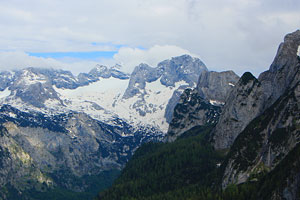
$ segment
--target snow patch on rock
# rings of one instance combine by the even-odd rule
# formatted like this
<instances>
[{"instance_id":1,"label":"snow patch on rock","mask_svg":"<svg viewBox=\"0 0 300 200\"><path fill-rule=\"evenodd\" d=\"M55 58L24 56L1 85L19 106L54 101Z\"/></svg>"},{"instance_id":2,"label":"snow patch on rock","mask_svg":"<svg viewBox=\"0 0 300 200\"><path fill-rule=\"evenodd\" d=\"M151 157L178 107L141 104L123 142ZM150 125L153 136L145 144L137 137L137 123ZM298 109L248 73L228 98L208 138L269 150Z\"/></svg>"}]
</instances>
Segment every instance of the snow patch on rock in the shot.
<instances>
[{"instance_id":1,"label":"snow patch on rock","mask_svg":"<svg viewBox=\"0 0 300 200\"><path fill-rule=\"evenodd\" d=\"M4 91L0 91L0 99L1 99L5 98L9 96L11 92L7 87Z\"/></svg>"}]
</instances>

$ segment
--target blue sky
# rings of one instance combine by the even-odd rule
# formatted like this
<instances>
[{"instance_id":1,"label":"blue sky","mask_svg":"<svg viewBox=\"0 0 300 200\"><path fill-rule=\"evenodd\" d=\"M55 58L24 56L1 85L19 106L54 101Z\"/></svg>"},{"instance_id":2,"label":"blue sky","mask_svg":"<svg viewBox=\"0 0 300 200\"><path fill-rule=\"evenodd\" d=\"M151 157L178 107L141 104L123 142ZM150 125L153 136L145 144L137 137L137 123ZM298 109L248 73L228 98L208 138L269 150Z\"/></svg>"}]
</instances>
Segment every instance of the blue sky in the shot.
<instances>
[{"instance_id":1,"label":"blue sky","mask_svg":"<svg viewBox=\"0 0 300 200\"><path fill-rule=\"evenodd\" d=\"M62 59L63 58L74 58L86 60L99 60L99 58L107 58L112 59L113 57L118 51L92 51L90 52L28 52L28 55L31 56L46 58Z\"/></svg>"}]
</instances>

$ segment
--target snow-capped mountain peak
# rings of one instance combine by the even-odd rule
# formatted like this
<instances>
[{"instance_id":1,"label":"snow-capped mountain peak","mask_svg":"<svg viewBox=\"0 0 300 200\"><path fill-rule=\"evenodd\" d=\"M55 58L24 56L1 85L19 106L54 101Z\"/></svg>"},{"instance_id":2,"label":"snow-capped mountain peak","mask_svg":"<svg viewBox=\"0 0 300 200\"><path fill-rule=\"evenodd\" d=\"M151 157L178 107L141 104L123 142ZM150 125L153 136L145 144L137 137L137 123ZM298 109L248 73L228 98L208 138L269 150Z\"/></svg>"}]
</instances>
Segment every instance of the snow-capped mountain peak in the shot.
<instances>
[{"instance_id":1,"label":"snow-capped mountain peak","mask_svg":"<svg viewBox=\"0 0 300 200\"><path fill-rule=\"evenodd\" d=\"M32 110L47 113L60 113L73 110L86 113L94 118L108 123L114 119L119 118L136 127L144 127L149 126L166 133L173 110L180 96L185 88L192 88L196 86L200 74L207 69L201 60L187 55L184 55L160 62L157 67L152 67L146 64L139 64L130 75L119 70L122 68L119 64L112 67L108 67L103 65L97 65L88 73L81 73L77 77L68 71L49 69L28 68L18 71L13 74L8 72L0 74L4 78L2 84L0 81L0 88L3 92L0 94L1 102L12 105L22 110Z\"/></svg>"}]
</instances>

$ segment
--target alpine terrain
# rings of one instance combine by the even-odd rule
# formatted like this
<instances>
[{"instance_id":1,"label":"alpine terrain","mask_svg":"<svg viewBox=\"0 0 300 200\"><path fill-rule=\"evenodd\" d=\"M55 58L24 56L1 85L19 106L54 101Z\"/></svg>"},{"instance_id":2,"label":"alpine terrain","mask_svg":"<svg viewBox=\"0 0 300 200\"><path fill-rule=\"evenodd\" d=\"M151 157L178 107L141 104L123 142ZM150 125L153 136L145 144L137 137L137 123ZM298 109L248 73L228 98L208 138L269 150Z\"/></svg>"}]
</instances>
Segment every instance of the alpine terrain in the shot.
<instances>
[{"instance_id":1,"label":"alpine terrain","mask_svg":"<svg viewBox=\"0 0 300 200\"><path fill-rule=\"evenodd\" d=\"M230 91L238 80L238 76L232 72L209 72L202 60L185 55L159 62L155 68L145 64L138 65L131 74L123 73L120 65L109 67L98 65L88 73L82 73L77 76L68 71L53 69L30 67L20 70L0 72L0 175L0 199L91 199L96 196L97 192L110 185L140 145L144 143L164 141L169 127L169 123L174 124L172 118L174 109L185 89L197 90L211 113L205 120L197 119L197 121L216 123L225 100L226 93ZM196 104L187 106L200 107ZM199 80L200 74L204 78Z\"/></svg>"},{"instance_id":2,"label":"alpine terrain","mask_svg":"<svg viewBox=\"0 0 300 200\"><path fill-rule=\"evenodd\" d=\"M110 188L99 194L99 199L220 199L270 199L274 200L281 199L295 200L300 198L300 66L300 29L285 36L284 41L280 45L274 60L269 69L261 74L257 78L249 72L244 73L239 79L233 72L201 72L196 88L185 89L174 109L174 113L164 142L152 142L141 146L126 165L119 177Z\"/></svg>"}]
</instances>

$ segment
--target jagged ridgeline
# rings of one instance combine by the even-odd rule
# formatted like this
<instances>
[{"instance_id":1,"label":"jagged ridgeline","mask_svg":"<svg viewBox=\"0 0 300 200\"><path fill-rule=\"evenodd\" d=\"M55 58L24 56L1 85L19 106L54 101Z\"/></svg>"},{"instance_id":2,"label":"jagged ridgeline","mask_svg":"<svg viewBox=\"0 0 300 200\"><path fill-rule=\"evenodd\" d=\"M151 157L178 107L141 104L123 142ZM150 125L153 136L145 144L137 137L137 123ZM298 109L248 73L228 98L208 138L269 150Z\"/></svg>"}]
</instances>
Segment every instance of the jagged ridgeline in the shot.
<instances>
[{"instance_id":1,"label":"jagged ridgeline","mask_svg":"<svg viewBox=\"0 0 300 200\"><path fill-rule=\"evenodd\" d=\"M212 88L201 85L204 73L199 77L198 85L194 90L190 89L185 91L175 108L173 118L170 124L167 139L168 143L150 143L140 147L121 173L111 188L99 194L99 199L212 199L254 199L286 199L293 200L300 199L300 78L300 30L285 36L284 41L279 47L277 54L269 70L263 73L257 78L247 71L237 82L230 82L232 88L227 91L225 97L218 104L207 97Z\"/></svg>"},{"instance_id":2,"label":"jagged ridgeline","mask_svg":"<svg viewBox=\"0 0 300 200\"><path fill-rule=\"evenodd\" d=\"M77 76L68 71L54 69L28 68L20 70L1 72L0 79L0 199L92 199L97 193L110 185L140 145L151 141L156 142L164 140L173 111L184 89L196 87L199 75L208 70L200 59L187 55L183 55L163 61L154 67L144 64L137 66L132 74L123 73L120 66L109 67L98 65L88 73L82 73Z\"/></svg>"}]
</instances>

